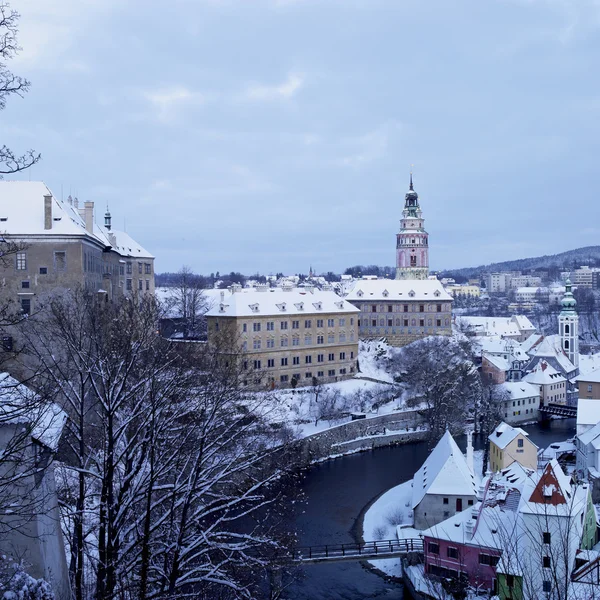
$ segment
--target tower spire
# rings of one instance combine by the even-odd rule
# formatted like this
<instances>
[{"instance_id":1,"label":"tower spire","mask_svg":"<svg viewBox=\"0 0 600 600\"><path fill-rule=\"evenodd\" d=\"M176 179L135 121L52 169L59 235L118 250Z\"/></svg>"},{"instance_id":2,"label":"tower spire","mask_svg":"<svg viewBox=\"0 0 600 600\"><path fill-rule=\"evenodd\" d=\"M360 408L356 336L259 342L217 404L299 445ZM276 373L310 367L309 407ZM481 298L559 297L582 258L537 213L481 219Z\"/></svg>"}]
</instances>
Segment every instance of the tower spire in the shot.
<instances>
[{"instance_id":1,"label":"tower spire","mask_svg":"<svg viewBox=\"0 0 600 600\"><path fill-rule=\"evenodd\" d=\"M410 176L410 181L409 190L414 191L413 185L413 181L412 176L413 176L412 169L411 167Z\"/></svg>"}]
</instances>

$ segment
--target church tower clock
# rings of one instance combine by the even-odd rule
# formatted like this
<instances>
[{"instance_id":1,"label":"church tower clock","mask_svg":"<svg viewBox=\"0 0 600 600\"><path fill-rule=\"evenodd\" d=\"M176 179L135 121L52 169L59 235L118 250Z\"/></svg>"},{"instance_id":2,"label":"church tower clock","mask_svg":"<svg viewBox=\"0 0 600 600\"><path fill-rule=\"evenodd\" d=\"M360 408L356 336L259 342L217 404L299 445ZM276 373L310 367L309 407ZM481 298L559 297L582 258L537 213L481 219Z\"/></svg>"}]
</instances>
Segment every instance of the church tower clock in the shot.
<instances>
[{"instance_id":1,"label":"church tower clock","mask_svg":"<svg viewBox=\"0 0 600 600\"><path fill-rule=\"evenodd\" d=\"M397 235L396 256L396 279L407 280L422 280L427 279L429 274L428 235L424 228L424 221L419 203L419 196L414 190L411 171L409 190L405 196L405 204L401 221L400 231Z\"/></svg>"}]
</instances>

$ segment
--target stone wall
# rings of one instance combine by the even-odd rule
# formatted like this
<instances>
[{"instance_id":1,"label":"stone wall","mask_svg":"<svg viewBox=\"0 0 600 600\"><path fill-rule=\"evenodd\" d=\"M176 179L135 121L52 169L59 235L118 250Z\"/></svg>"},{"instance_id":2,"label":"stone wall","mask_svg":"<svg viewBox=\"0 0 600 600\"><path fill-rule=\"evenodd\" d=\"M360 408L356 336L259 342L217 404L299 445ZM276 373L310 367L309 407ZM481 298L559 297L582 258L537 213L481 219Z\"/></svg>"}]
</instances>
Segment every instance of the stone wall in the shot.
<instances>
[{"instance_id":1,"label":"stone wall","mask_svg":"<svg viewBox=\"0 0 600 600\"><path fill-rule=\"evenodd\" d=\"M367 450L378 447L421 441L426 439L427 433L424 429L425 419L415 410L389 414L376 417L348 422L308 437L299 442L302 463L307 465L313 462L361 450Z\"/></svg>"}]
</instances>

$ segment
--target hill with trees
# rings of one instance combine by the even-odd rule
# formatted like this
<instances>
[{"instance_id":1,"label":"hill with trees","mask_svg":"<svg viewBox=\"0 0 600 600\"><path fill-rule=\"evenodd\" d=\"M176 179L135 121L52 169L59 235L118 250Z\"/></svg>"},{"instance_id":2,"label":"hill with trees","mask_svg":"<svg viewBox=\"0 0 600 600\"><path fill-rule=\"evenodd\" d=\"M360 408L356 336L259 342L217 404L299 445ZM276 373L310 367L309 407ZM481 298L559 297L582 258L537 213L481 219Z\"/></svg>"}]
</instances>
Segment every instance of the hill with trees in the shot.
<instances>
[{"instance_id":1,"label":"hill with trees","mask_svg":"<svg viewBox=\"0 0 600 600\"><path fill-rule=\"evenodd\" d=\"M473 277L485 272L522 271L527 271L545 269L552 269L567 270L580 267L581 265L596 266L600 266L600 246L587 246L552 255L546 255L535 257L500 262L472 267L448 270L443 273L450 273L464 277Z\"/></svg>"}]
</instances>

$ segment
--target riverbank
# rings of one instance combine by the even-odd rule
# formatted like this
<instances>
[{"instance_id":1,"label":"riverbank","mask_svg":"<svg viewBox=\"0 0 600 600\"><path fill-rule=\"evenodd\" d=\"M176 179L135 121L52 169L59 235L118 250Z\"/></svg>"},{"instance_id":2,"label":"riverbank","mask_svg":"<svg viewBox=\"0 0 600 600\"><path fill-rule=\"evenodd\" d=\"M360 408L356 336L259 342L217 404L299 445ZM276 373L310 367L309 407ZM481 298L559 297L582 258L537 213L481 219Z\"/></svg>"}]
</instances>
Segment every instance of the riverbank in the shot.
<instances>
[{"instance_id":1,"label":"riverbank","mask_svg":"<svg viewBox=\"0 0 600 600\"><path fill-rule=\"evenodd\" d=\"M296 504L294 520L298 531L298 546L351 543L358 541L364 510L391 488L411 479L428 455L427 443L419 442L374 449L345 456L336 460L327 460L303 470L301 489L307 501ZM365 600L398 600L411 598L403 585L376 571L368 564L356 561L308 566L302 569L304 575L290 587L285 596L289 600ZM571 419L524 427L534 443L541 447L572 437L575 431L575 420ZM486 441L480 434L474 437L475 450L482 450ZM466 436L460 436L456 441L464 452L466 445Z\"/></svg>"},{"instance_id":2,"label":"riverbank","mask_svg":"<svg viewBox=\"0 0 600 600\"><path fill-rule=\"evenodd\" d=\"M348 422L330 428L297 441L300 451L300 462L305 465L315 464L323 461L377 448L419 442L425 440L427 436L424 417L417 410L407 410Z\"/></svg>"}]
</instances>

